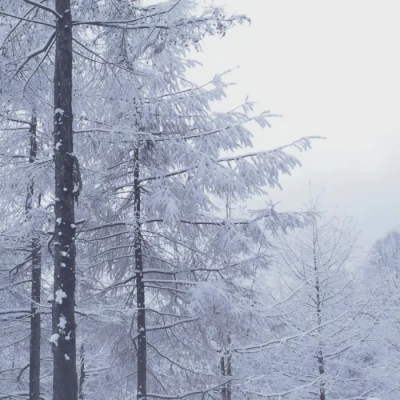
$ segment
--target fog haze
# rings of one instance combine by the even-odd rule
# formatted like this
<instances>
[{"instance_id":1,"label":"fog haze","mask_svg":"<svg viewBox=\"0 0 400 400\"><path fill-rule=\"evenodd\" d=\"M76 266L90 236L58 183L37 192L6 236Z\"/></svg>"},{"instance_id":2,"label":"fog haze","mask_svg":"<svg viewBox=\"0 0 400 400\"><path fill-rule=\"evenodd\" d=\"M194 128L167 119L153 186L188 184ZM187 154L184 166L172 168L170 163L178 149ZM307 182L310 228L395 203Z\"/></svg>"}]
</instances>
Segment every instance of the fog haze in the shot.
<instances>
[{"instance_id":1,"label":"fog haze","mask_svg":"<svg viewBox=\"0 0 400 400\"><path fill-rule=\"evenodd\" d=\"M230 90L225 106L234 106L250 94L250 99L258 102L257 109L283 114L283 118L271 120L272 129L255 133L255 144L258 149L284 144L303 136L325 136L327 140L314 142L312 151L298 155L304 167L296 170L290 178L283 180L283 191L273 190L269 192L272 200L280 202L280 210L297 210L308 200L310 181L315 194L324 191L324 205L326 209L354 216L362 233L362 241L366 246L400 224L399 152L400 138L400 42L400 2L391 0L313 1L230 0L223 2L229 12L247 14L251 19L251 25L233 28L224 39L211 38L205 41L203 54L194 55L205 65L193 72L200 82L217 73L234 68L228 79L238 84Z\"/></svg>"}]
</instances>

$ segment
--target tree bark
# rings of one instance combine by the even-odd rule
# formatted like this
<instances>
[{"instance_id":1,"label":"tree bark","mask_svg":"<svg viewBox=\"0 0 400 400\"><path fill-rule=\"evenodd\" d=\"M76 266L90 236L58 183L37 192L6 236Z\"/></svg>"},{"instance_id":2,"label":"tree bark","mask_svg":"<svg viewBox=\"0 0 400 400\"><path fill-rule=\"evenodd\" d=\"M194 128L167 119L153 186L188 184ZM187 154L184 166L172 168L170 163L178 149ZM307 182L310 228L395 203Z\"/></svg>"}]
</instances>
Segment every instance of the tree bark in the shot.
<instances>
[{"instance_id":1,"label":"tree bark","mask_svg":"<svg viewBox=\"0 0 400 400\"><path fill-rule=\"evenodd\" d=\"M84 345L82 343L80 350L80 369L79 388L79 397L78 395L79 400L84 400L84 395L83 391L85 380L86 375L85 370L84 350Z\"/></svg>"},{"instance_id":2,"label":"tree bark","mask_svg":"<svg viewBox=\"0 0 400 400\"><path fill-rule=\"evenodd\" d=\"M30 400L40 400L40 357L41 325L40 302L41 280L41 247L38 239L34 239L32 245L32 278L31 297L32 301L31 306L31 326L30 349L30 363L29 386L29 396Z\"/></svg>"},{"instance_id":3,"label":"tree bark","mask_svg":"<svg viewBox=\"0 0 400 400\"><path fill-rule=\"evenodd\" d=\"M315 279L316 301L317 322L320 327L322 323L322 303L320 289L319 273L318 268L317 254L318 234L315 226L313 229L313 252L314 274ZM317 354L318 370L321 378L321 382L319 388L320 393L319 400L326 400L325 387L325 382L323 377L325 373L325 364L323 351L321 341L318 345ZM318 330L320 336L322 333L322 329L321 326Z\"/></svg>"},{"instance_id":4,"label":"tree bark","mask_svg":"<svg viewBox=\"0 0 400 400\"><path fill-rule=\"evenodd\" d=\"M33 225L32 235L33 234L31 253L32 262L31 267L31 295L30 346L29 383L29 400L40 400L40 358L41 324L40 306L41 278L41 247L39 238L35 238L35 221L32 221ZM37 155L37 144L36 131L37 123L36 116L33 114L29 130L30 138L30 150L29 163L33 163L36 159ZM28 186L25 210L27 215L33 209L34 186L34 182L32 179Z\"/></svg>"},{"instance_id":5,"label":"tree bark","mask_svg":"<svg viewBox=\"0 0 400 400\"><path fill-rule=\"evenodd\" d=\"M223 353L221 357L220 362L221 375L227 377L232 377L232 364L231 341L231 337L229 333L227 336L227 346ZM231 380L227 380L229 381L225 382L221 389L221 400L231 400L232 396L232 384Z\"/></svg>"},{"instance_id":6,"label":"tree bark","mask_svg":"<svg viewBox=\"0 0 400 400\"><path fill-rule=\"evenodd\" d=\"M220 364L221 374L222 376L226 376L225 361L225 353L223 353L220 360ZM226 384L224 384L221 389L221 400L227 400L227 391Z\"/></svg>"},{"instance_id":7,"label":"tree bark","mask_svg":"<svg viewBox=\"0 0 400 400\"><path fill-rule=\"evenodd\" d=\"M145 300L145 286L143 280L142 239L141 241L140 212L141 204L139 180L140 176L139 153L139 149L134 149L134 193L135 215L135 232L134 236L135 256L136 283L137 295L137 307L138 311L137 318L138 345L137 352L137 400L146 400L147 396L147 358L146 325Z\"/></svg>"},{"instance_id":8,"label":"tree bark","mask_svg":"<svg viewBox=\"0 0 400 400\"><path fill-rule=\"evenodd\" d=\"M232 375L232 361L231 342L231 338L229 333L228 338L228 346L226 358L227 359L227 363L226 376L231 377ZM233 381L229 380L226 385L226 400L231 400L232 394L232 382Z\"/></svg>"},{"instance_id":9,"label":"tree bark","mask_svg":"<svg viewBox=\"0 0 400 400\"><path fill-rule=\"evenodd\" d=\"M54 233L54 297L52 311L52 333L51 342L53 346L53 400L77 400L78 390L76 364L75 288L75 246L74 242L75 230L73 167L73 140L72 125L73 121L72 104L72 33L71 0L55 0L56 11L60 17L56 19L56 42L54 88L54 137L55 169L55 215L56 221Z\"/></svg>"}]
</instances>

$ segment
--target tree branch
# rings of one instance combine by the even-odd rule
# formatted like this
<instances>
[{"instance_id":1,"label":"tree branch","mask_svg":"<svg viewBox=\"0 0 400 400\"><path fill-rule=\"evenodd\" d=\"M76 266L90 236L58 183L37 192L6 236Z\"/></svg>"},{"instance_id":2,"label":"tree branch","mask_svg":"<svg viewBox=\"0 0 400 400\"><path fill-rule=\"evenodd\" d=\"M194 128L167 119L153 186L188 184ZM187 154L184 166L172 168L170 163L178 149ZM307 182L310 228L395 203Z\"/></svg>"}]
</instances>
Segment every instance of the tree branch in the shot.
<instances>
[{"instance_id":1,"label":"tree branch","mask_svg":"<svg viewBox=\"0 0 400 400\"><path fill-rule=\"evenodd\" d=\"M310 147L309 143L310 139L322 139L322 137L314 136L304 137L289 144L270 150L263 151L259 152L255 152L241 155L229 157L225 157L214 160L215 163L220 163L224 162L235 161L246 158L251 157L256 157L270 154L278 152L282 152L283 150L291 147L295 147L301 151L305 150ZM196 168L196 166L191 168L186 168L175 171L162 175L147 177L140 179L140 183L149 181L171 177L185 173ZM121 188L130 185L125 185L118 188Z\"/></svg>"},{"instance_id":2,"label":"tree branch","mask_svg":"<svg viewBox=\"0 0 400 400\"><path fill-rule=\"evenodd\" d=\"M49 23L48 23L41 21L34 20L18 16L1 11L0 10L0 15L8 16L9 17L20 20L21 21L25 21L31 23L39 24L40 25L44 25L50 27L55 28L55 26Z\"/></svg>"},{"instance_id":3,"label":"tree branch","mask_svg":"<svg viewBox=\"0 0 400 400\"><path fill-rule=\"evenodd\" d=\"M52 44L55 37L56 32L54 31L50 36L47 41L43 47L33 51L26 57L26 59L18 69L14 75L14 77L17 75L30 60L40 54L47 51L49 47L51 47Z\"/></svg>"},{"instance_id":4,"label":"tree branch","mask_svg":"<svg viewBox=\"0 0 400 400\"><path fill-rule=\"evenodd\" d=\"M55 10L42 4L36 2L32 0L24 0L24 2L25 2L36 7L44 10L51 13L57 18L62 18Z\"/></svg>"}]
</instances>

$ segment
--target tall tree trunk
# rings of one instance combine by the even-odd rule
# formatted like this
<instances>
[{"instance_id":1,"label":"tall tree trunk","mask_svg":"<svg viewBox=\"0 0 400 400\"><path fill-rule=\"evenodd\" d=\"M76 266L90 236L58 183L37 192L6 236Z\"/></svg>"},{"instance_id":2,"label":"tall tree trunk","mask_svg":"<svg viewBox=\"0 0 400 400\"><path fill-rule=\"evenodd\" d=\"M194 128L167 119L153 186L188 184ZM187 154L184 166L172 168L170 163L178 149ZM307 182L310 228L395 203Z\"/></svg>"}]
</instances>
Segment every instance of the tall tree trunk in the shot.
<instances>
[{"instance_id":1,"label":"tall tree trunk","mask_svg":"<svg viewBox=\"0 0 400 400\"><path fill-rule=\"evenodd\" d=\"M60 16L56 21L56 41L54 91L54 129L55 173L55 192L56 196L55 209L55 215L56 221L54 233L55 237L54 246L54 295L52 317L52 328L53 334L51 340L53 347L53 400L77 400L78 390L76 364L75 288L75 246L74 242L75 230L74 195L74 181L73 176L74 166L72 125L73 121L72 104L72 33L71 0L55 0L56 11Z\"/></svg>"},{"instance_id":2,"label":"tall tree trunk","mask_svg":"<svg viewBox=\"0 0 400 400\"><path fill-rule=\"evenodd\" d=\"M29 393L30 400L40 400L40 352L41 330L41 317L39 305L40 303L41 279L41 247L38 239L34 239L32 245L32 278L31 297L32 301L31 306L31 311L32 315L31 320L30 355Z\"/></svg>"},{"instance_id":3,"label":"tall tree trunk","mask_svg":"<svg viewBox=\"0 0 400 400\"><path fill-rule=\"evenodd\" d=\"M79 400L84 400L84 394L83 390L85 382L86 373L85 372L85 368L84 349L84 345L82 344L80 348L80 369L79 388L79 397L78 395Z\"/></svg>"},{"instance_id":4,"label":"tall tree trunk","mask_svg":"<svg viewBox=\"0 0 400 400\"><path fill-rule=\"evenodd\" d=\"M222 376L231 377L232 375L232 364L231 341L231 337L229 333L227 336L227 348L224 350L220 360L220 367ZM222 385L221 392L221 396L222 400L231 400L232 394L232 384L230 380Z\"/></svg>"},{"instance_id":5,"label":"tall tree trunk","mask_svg":"<svg viewBox=\"0 0 400 400\"><path fill-rule=\"evenodd\" d=\"M35 221L33 221L33 235L31 253L32 262L31 267L31 300L30 341L29 388L29 400L40 400L40 364L41 318L39 304L40 306L41 278L41 247L39 238L35 238ZM29 130L30 138L30 151L29 162L32 163L36 160L37 154L37 142L36 133L37 123L36 116L33 114ZM25 210L27 215L33 209L34 186L33 178L28 186Z\"/></svg>"},{"instance_id":6,"label":"tall tree trunk","mask_svg":"<svg viewBox=\"0 0 400 400\"><path fill-rule=\"evenodd\" d=\"M232 376L232 368L231 361L232 363L231 344L231 336L229 332L227 335L227 347L223 354L221 361L221 368L223 376ZM232 388L232 384L230 380L225 383L222 389L222 400L231 400ZM226 218L232 218L232 213L231 202L228 194L226 200Z\"/></svg>"},{"instance_id":7,"label":"tall tree trunk","mask_svg":"<svg viewBox=\"0 0 400 400\"><path fill-rule=\"evenodd\" d=\"M228 342L228 347L226 355L227 364L226 369L226 375L229 377L233 376L232 375L232 362L231 341L231 337L229 333L227 338ZM226 392L226 400L231 400L232 394L232 382L233 381L229 380L226 385L227 385Z\"/></svg>"},{"instance_id":8,"label":"tall tree trunk","mask_svg":"<svg viewBox=\"0 0 400 400\"><path fill-rule=\"evenodd\" d=\"M319 334L322 334L322 326L321 328L322 320L322 303L320 290L320 286L318 266L317 253L318 237L318 233L314 225L313 232L313 252L314 274L315 278L316 300L317 323L320 326L318 330ZM320 341L317 350L317 355L318 369L321 379L319 387L320 394L319 396L319 400L326 400L324 375L325 373L325 364L323 351Z\"/></svg>"},{"instance_id":9,"label":"tall tree trunk","mask_svg":"<svg viewBox=\"0 0 400 400\"><path fill-rule=\"evenodd\" d=\"M220 360L220 364L221 374L222 376L226 376L225 359L225 353L223 353ZM223 400L227 400L227 391L226 384L224 384L221 389L221 399Z\"/></svg>"},{"instance_id":10,"label":"tall tree trunk","mask_svg":"<svg viewBox=\"0 0 400 400\"><path fill-rule=\"evenodd\" d=\"M141 203L139 179L140 178L139 149L134 149L134 193L135 215L135 232L134 236L135 256L136 283L137 295L137 307L138 311L137 320L138 344L137 353L137 400L146 400L147 396L147 359L146 325L145 302L145 286L143 280L142 240L141 239L140 214Z\"/></svg>"}]
</instances>

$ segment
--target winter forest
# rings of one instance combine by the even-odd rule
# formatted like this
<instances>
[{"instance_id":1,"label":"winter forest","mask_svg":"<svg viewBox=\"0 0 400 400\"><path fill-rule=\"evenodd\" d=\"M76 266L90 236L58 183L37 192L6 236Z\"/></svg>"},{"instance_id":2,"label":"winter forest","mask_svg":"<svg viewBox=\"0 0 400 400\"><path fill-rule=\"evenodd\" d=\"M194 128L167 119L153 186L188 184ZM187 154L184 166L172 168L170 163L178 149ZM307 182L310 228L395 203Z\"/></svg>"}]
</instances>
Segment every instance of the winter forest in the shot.
<instances>
[{"instance_id":1,"label":"winter forest","mask_svg":"<svg viewBox=\"0 0 400 400\"><path fill-rule=\"evenodd\" d=\"M0 400L170 400L174 399L197 400L398 400L400 396L400 231L391 231L366 249L361 244L355 219L324 209L324 196L310 189L308 204L288 212L267 193L276 188L282 189L283 204L286 192L281 179L301 167L300 160L325 138L324 132L287 141L287 145L261 148L252 141L255 129L269 132L279 114L260 112L249 99L229 98L236 106L221 112L232 82L229 73L215 70L213 79L199 83L188 73L199 66L193 54L202 51L203 42L212 36L220 42L241 24L252 30L248 16L228 12L224 7L194 0L166 0L159 3L133 0L0 0ZM253 198L263 198L256 208L249 205Z\"/></svg>"}]
</instances>

